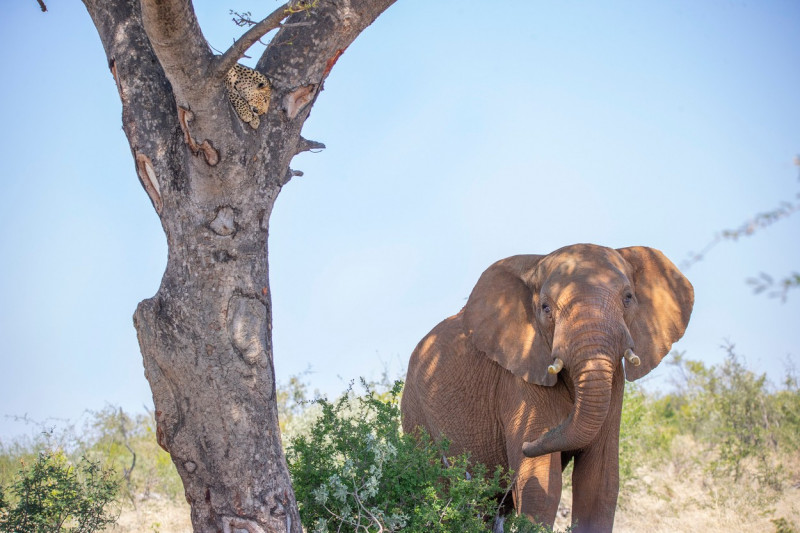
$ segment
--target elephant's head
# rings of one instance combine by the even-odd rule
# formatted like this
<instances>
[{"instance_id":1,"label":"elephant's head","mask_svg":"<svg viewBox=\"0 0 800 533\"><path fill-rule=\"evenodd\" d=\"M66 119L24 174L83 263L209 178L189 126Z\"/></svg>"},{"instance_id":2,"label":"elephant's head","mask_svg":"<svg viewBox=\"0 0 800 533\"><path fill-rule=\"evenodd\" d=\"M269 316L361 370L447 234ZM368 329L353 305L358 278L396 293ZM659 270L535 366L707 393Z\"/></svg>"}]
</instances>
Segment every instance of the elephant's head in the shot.
<instances>
[{"instance_id":1,"label":"elephant's head","mask_svg":"<svg viewBox=\"0 0 800 533\"><path fill-rule=\"evenodd\" d=\"M474 289L464 309L464 322L475 346L489 357L525 381L544 386L554 386L560 374L572 388L574 403L571 414L558 426L536 440L524 444L523 453L530 457L583 448L594 439L607 416L611 399L613 377L619 364L624 364L626 377L632 381L645 375L656 366L685 331L693 305L693 289L690 283L660 251L644 247L633 247L616 250L589 244L580 244L563 248L548 255L519 255L499 261L484 272Z\"/></svg>"}]
</instances>

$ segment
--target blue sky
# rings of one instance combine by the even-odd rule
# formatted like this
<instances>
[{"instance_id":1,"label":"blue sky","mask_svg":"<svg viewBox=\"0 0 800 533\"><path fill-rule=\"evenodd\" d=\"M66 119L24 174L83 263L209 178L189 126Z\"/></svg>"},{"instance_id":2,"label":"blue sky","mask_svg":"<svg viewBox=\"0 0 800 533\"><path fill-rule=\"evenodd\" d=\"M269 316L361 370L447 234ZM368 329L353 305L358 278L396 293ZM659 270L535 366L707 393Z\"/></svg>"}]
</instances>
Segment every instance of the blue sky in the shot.
<instances>
[{"instance_id":1,"label":"blue sky","mask_svg":"<svg viewBox=\"0 0 800 533\"><path fill-rule=\"evenodd\" d=\"M496 259L519 253L545 253L574 242L656 246L678 264L720 232L796 196L800 186L793 158L800 150L800 36L800 4L792 1L559 2L503 3L463 1L415 2L400 0L357 40L338 61L304 129L305 136L328 145L321 153L299 155L291 166L306 173L285 186L273 212L269 247L274 310L275 367L279 381L310 368L309 385L331 395L343 389L350 379L400 373L416 343L439 321L459 310L481 272ZM50 2L47 15L31 0L6 6L0 25L0 95L2 178L0 182L0 295L0 439L32 431L6 415L79 420L83 411L113 404L135 412L152 403L131 319L137 302L155 294L166 263L165 240L154 211L139 184L120 122L120 105L99 39L83 6L76 2ZM779 277L800 269L800 214L735 243L724 242L685 272L696 288L696 307L685 338L675 346L692 358L716 364L725 356L719 346L729 339L747 362L778 383L800 353L800 292L791 293L787 303L753 294L744 280L763 271ZM229 8L265 16L277 2L197 2L198 18L211 45L223 50L241 30L230 21ZM647 383L656 388L668 380L669 369L662 364Z\"/></svg>"}]
</instances>

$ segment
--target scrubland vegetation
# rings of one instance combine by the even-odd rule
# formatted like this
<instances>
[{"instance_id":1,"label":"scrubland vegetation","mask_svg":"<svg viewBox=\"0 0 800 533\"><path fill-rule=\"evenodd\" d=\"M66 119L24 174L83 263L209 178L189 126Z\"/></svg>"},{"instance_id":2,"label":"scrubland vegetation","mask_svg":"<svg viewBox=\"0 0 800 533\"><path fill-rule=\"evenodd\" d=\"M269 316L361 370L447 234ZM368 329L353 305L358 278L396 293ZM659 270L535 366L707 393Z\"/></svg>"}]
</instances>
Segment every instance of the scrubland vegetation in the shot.
<instances>
[{"instance_id":1,"label":"scrubland vegetation","mask_svg":"<svg viewBox=\"0 0 800 533\"><path fill-rule=\"evenodd\" d=\"M627 384L620 440L621 487L615 531L739 531L800 532L800 386L792 371L777 386L746 367L730 346L723 364L709 366L675 353L668 358L674 385L670 393L653 393L635 384ZM447 457L447 443L419 442L400 432L399 403L402 385L385 380L353 387L335 401L312 400L303 376L292 378L278 390L282 432L303 522L307 531L390 531L429 532L486 531L483 516L495 516L499 505L494 495L507 485L514 473L489 472L461 457ZM0 445L0 531L62 531L175 532L190 531L188 508L182 497L181 484L167 454L157 446L152 415L131 415L111 407L91 414L84 427L64 426ZM568 468L556 530L568 530L570 485ZM522 519L508 518L504 531L548 531Z\"/></svg>"}]
</instances>

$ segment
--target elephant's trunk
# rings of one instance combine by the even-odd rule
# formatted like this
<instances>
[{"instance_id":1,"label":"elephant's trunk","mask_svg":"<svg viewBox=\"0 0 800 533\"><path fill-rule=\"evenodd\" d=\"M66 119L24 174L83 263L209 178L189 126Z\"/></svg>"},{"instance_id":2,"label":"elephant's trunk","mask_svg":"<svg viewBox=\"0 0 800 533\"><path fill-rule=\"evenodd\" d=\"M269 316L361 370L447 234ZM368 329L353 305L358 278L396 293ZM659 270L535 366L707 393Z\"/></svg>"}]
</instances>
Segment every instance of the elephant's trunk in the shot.
<instances>
[{"instance_id":1,"label":"elephant's trunk","mask_svg":"<svg viewBox=\"0 0 800 533\"><path fill-rule=\"evenodd\" d=\"M529 458L544 455L559 451L577 450L586 446L594 439L604 422L609 409L612 392L612 382L614 371L614 365L610 356L599 354L570 369L573 376L574 394L574 404L572 412L562 423L534 441L523 443L523 454Z\"/></svg>"}]
</instances>

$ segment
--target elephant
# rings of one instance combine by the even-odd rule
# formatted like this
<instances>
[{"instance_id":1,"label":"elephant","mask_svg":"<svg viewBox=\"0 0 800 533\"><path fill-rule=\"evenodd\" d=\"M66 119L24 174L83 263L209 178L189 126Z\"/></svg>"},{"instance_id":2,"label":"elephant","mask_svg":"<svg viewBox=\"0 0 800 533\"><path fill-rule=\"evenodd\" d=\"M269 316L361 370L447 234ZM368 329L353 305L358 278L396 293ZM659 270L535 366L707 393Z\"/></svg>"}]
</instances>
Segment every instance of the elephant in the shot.
<instances>
[{"instance_id":1,"label":"elephant","mask_svg":"<svg viewBox=\"0 0 800 533\"><path fill-rule=\"evenodd\" d=\"M634 381L649 373L684 334L694 305L694 287L662 252L648 247L609 248L591 244L575 244L544 255L517 255L495 262L480 277L461 312L440 323L420 341L411 355L401 405L403 431L409 433L421 428L435 439L447 437L452 455L468 452L472 461L513 470L515 476L510 489L516 511L552 528L561 496L563 469L573 460L572 520L576 532L604 532L612 530L619 487L619 434L625 378Z\"/></svg>"}]
</instances>

